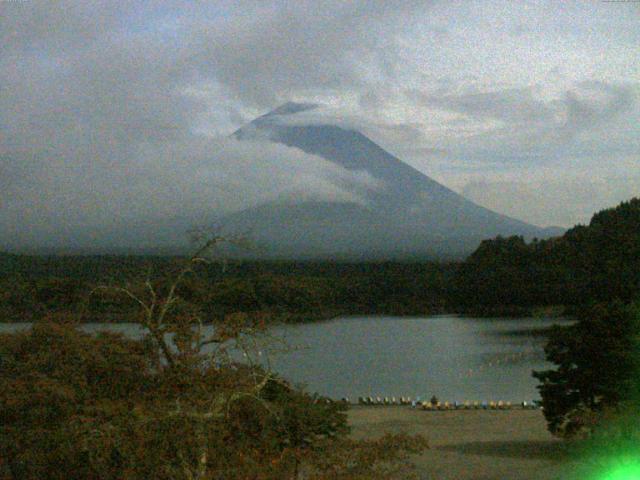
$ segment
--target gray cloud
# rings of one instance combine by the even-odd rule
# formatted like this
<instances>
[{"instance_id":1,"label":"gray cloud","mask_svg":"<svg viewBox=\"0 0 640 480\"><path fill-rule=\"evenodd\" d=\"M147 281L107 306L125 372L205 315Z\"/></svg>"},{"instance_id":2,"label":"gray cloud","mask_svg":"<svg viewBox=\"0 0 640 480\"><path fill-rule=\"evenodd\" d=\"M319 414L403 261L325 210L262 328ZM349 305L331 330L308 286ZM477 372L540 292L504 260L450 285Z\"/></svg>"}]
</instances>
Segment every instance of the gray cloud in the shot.
<instances>
[{"instance_id":1,"label":"gray cloud","mask_svg":"<svg viewBox=\"0 0 640 480\"><path fill-rule=\"evenodd\" d=\"M319 159L263 146L238 147L217 139L286 100L321 102L330 106L298 120L331 122L359 130L426 173L460 190L481 171L487 182L500 181L500 174L542 165L564 173L570 167L580 179L599 161L625 172L640 166L640 110L638 104L638 63L633 54L639 33L628 5L568 6L549 16L548 8L498 7L488 4L482 8L428 0L257 2L113 2L0 2L0 242L19 244L68 241L87 227L97 233L86 241L132 223L147 223L149 228L183 214L186 223L202 219L209 211L224 212L269 199L309 195L361 202L361 189L378 188L365 173L348 174ZM568 220L576 212L577 198L564 198ZM627 194L636 183L620 180L615 190ZM544 203L530 217L542 224L546 209ZM518 195L512 190L504 191L505 204Z\"/></svg>"},{"instance_id":2,"label":"gray cloud","mask_svg":"<svg viewBox=\"0 0 640 480\"><path fill-rule=\"evenodd\" d=\"M394 63L385 61L397 48L394 37L415 13L424 13L432 2L427 0L397 1L382 0L347 2L333 1L325 2L306 1L292 2L265 2L257 15L252 17L237 12L219 28L212 29L209 24L198 22L189 23L189 29L194 33L192 58L202 70L206 70L233 95L253 105L266 108L291 99L292 94L311 96L323 91L342 91L366 87L368 74L387 76L393 75Z\"/></svg>"},{"instance_id":3,"label":"gray cloud","mask_svg":"<svg viewBox=\"0 0 640 480\"><path fill-rule=\"evenodd\" d=\"M519 89L507 89L499 91L459 94L461 95L424 95L419 92L408 92L410 97L422 102L428 107L441 108L467 115L474 118L484 119L488 117L507 122L542 122L552 120L554 111L540 99L535 98L531 88L521 88Z\"/></svg>"},{"instance_id":4,"label":"gray cloud","mask_svg":"<svg viewBox=\"0 0 640 480\"><path fill-rule=\"evenodd\" d=\"M599 81L589 81L578 84L576 91L567 91L564 101L566 108L566 120L563 126L563 134L570 136L583 130L598 127L613 120L625 112L633 111L637 106L637 95L632 86L628 85L614 85Z\"/></svg>"},{"instance_id":5,"label":"gray cloud","mask_svg":"<svg viewBox=\"0 0 640 480\"><path fill-rule=\"evenodd\" d=\"M446 120L447 135L432 144L433 148L441 148L459 156L466 156L472 165L472 158L484 158L485 162L516 165L526 160L545 166L562 158L580 156L589 158L596 154L616 152L627 155L640 153L637 140L640 130L634 120L640 116L640 106L638 102L640 87L638 83L617 84L590 81L580 83L546 98L534 94L535 88L498 90L483 93L461 94L424 95L408 91L407 96L456 116Z\"/></svg>"},{"instance_id":6,"label":"gray cloud","mask_svg":"<svg viewBox=\"0 0 640 480\"><path fill-rule=\"evenodd\" d=\"M572 226L577 223L587 224L592 215L604 205L614 206L640 193L640 174L622 177L604 174L599 178L572 177L556 178L537 178L528 181L508 180L488 180L472 181L466 184L462 190L463 194L468 198L482 205L518 218L524 218L534 224L547 225ZM565 207L558 208L559 204ZM532 208L533 204L538 208Z\"/></svg>"},{"instance_id":7,"label":"gray cloud","mask_svg":"<svg viewBox=\"0 0 640 480\"><path fill-rule=\"evenodd\" d=\"M22 181L13 183L5 192L0 221L4 226L5 240L12 244L35 243L57 246L73 244L79 232L93 232L93 240L101 244L122 244L121 239L113 238L113 232L132 228L146 238L147 243L184 243L184 231L170 231L177 220L185 227L211 223L228 213L267 202L279 201L322 200L365 204L366 190L382 187L373 177L365 172L347 170L321 158L306 154L300 150L264 141L253 142L224 139L189 138L187 142L142 143L126 160L111 159L113 163L93 164L88 172L83 157L66 157L64 162L49 162L44 172L33 172Z\"/></svg>"}]
</instances>

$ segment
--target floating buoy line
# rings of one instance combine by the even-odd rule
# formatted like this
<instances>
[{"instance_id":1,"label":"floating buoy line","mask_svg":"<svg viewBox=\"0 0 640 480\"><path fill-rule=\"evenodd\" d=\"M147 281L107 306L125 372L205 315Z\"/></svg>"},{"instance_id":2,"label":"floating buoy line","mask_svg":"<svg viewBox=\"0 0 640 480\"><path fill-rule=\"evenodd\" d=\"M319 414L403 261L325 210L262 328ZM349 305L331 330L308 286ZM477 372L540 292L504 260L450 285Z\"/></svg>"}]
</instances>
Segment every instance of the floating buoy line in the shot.
<instances>
[{"instance_id":1,"label":"floating buoy line","mask_svg":"<svg viewBox=\"0 0 640 480\"><path fill-rule=\"evenodd\" d=\"M422 401L419 396L414 399L410 397L372 397L358 397L357 402L353 402L347 397L342 398L340 402L348 404L353 404L367 406L409 406L417 409L429 411L464 410L505 410L518 409L527 410L542 409L540 402L535 400L515 403L500 400L496 401L470 401L458 402ZM326 403L333 403L334 400L326 399Z\"/></svg>"}]
</instances>

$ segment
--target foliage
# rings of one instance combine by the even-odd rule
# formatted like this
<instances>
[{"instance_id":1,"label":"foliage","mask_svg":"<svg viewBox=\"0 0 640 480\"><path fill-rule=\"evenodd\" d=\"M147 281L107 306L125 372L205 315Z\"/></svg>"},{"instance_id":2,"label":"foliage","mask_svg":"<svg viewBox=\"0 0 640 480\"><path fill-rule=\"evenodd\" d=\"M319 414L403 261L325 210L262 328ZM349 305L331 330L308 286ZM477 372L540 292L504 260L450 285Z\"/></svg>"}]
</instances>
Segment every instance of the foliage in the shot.
<instances>
[{"instance_id":1,"label":"foliage","mask_svg":"<svg viewBox=\"0 0 640 480\"><path fill-rule=\"evenodd\" d=\"M350 263L316 262L228 261L200 265L196 274L183 279L179 293L181 298L198 306L209 320L222 320L226 315L239 312L264 314L273 320L298 322L330 318L342 314L414 314L439 313L446 310L448 287L454 268L453 264L417 263ZM123 285L128 282L143 286L147 276L151 276L155 287L164 288L181 268L184 259L179 257L75 256L43 257L23 255L0 255L0 320L5 321L33 321L52 311L77 316L84 322L127 322L138 313L139 305L119 292L103 290L89 297L87 293L97 285Z\"/></svg>"},{"instance_id":2,"label":"foliage","mask_svg":"<svg viewBox=\"0 0 640 480\"><path fill-rule=\"evenodd\" d=\"M115 334L90 335L79 330L74 323L60 323L60 313L46 318L29 330L0 336L0 478L15 479L232 479L333 478L338 479L407 477L407 456L426 447L424 439L401 436L389 437L373 441L357 441L347 438L346 406L297 390L256 360L254 347L266 333L262 319L239 313L227 315L211 331L203 328L207 313L199 304L196 267L206 262L204 255L207 245L169 276L153 282L151 278L121 286L102 286L95 289L94 295L106 295L114 302L125 299L139 308L135 318L148 333L141 340L128 339ZM239 362L234 352L243 352L245 361Z\"/></svg>"},{"instance_id":3,"label":"foliage","mask_svg":"<svg viewBox=\"0 0 640 480\"><path fill-rule=\"evenodd\" d=\"M551 432L565 437L588 433L614 410L622 407L635 405L640 399L640 310L637 305L628 305L618 301L610 304L599 304L583 309L574 325L554 328L545 349L547 360L557 365L557 369L538 372L534 372L534 377L540 380L539 389L543 400L544 414Z\"/></svg>"},{"instance_id":4,"label":"foliage","mask_svg":"<svg viewBox=\"0 0 640 480\"><path fill-rule=\"evenodd\" d=\"M484 241L479 247L459 268L455 277L455 288L450 303L475 312L512 311L519 315L535 306L550 305L562 305L572 308L591 302L607 302L617 299L624 302L630 302L640 294L640 198L635 198L616 207L596 213L588 226L576 226L565 233L562 237L526 243L522 237L498 238Z\"/></svg>"},{"instance_id":5,"label":"foliage","mask_svg":"<svg viewBox=\"0 0 640 480\"><path fill-rule=\"evenodd\" d=\"M459 288L464 291L460 294L461 302L468 305L507 305L514 304L528 306L535 305L538 301L530 287L533 282L531 277L535 274L534 269L536 264L533 251L525 242L522 237L512 237L508 238L498 237L496 239L483 241L479 247L461 266L457 277ZM501 288L508 285L510 288Z\"/></svg>"}]
</instances>

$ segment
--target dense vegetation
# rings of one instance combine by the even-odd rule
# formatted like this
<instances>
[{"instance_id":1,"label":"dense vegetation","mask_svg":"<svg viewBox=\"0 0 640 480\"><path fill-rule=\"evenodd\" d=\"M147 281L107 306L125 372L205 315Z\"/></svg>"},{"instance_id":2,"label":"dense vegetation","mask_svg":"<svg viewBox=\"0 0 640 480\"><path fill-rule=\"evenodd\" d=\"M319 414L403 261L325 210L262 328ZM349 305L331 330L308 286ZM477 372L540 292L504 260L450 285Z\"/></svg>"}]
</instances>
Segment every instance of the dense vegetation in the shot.
<instances>
[{"instance_id":1,"label":"dense vegetation","mask_svg":"<svg viewBox=\"0 0 640 480\"><path fill-rule=\"evenodd\" d=\"M344 263L229 261L204 265L195 278L188 278L181 287L182 295L197 302L210 318L222 318L230 312L261 313L275 320L292 321L306 321L343 314L414 314L437 313L446 310L447 289L453 280L456 265L429 263ZM0 258L0 311L3 321L27 321L36 319L48 312L63 312L80 317L85 321L125 321L136 308L135 303L109 294L89 295L96 286L106 284L120 284L143 279L148 275L168 279L181 264L182 259L176 257L68 256L49 256L5 255Z\"/></svg>"},{"instance_id":2,"label":"dense vegetation","mask_svg":"<svg viewBox=\"0 0 640 480\"><path fill-rule=\"evenodd\" d=\"M554 278L560 301L574 305L577 321L573 326L557 327L550 333L545 351L547 360L557 365L554 369L533 373L541 382L539 386L549 430L560 436L593 436L599 451L603 445L612 443L626 447L632 446L634 455L638 454L640 402L640 199L634 199L615 208L596 213L588 227L575 227L562 238L547 244L548 258L552 259L543 271L542 278Z\"/></svg>"},{"instance_id":3,"label":"dense vegetation","mask_svg":"<svg viewBox=\"0 0 640 480\"><path fill-rule=\"evenodd\" d=\"M562 237L527 243L520 237L500 238L484 241L476 251L461 265L456 276L455 303L467 310L493 312L503 310L525 311L536 306L563 305L573 310L591 302L608 302L616 299L625 302L633 301L640 293L640 199L636 198L617 207L596 213L588 226L576 226L565 233Z\"/></svg>"},{"instance_id":4,"label":"dense vegetation","mask_svg":"<svg viewBox=\"0 0 640 480\"><path fill-rule=\"evenodd\" d=\"M257 360L264 324L252 315L229 315L217 322L214 331L205 334L201 328L203 317L196 298L188 299L181 291L188 278L194 277L201 257L193 257L172 276L100 289L110 293L119 293L136 304L139 312L131 318L141 324L147 334L139 341L104 332L95 336L80 332L64 313L35 323L33 328L24 332L0 335L0 479L159 479L176 480L320 478L345 479L408 478L407 455L425 448L424 438L391 435L374 441L357 441L347 438L345 406L294 388ZM230 351L242 351L245 361L238 362Z\"/></svg>"},{"instance_id":5,"label":"dense vegetation","mask_svg":"<svg viewBox=\"0 0 640 480\"><path fill-rule=\"evenodd\" d=\"M409 453L419 451L425 444L420 438L393 436L370 442L349 441L344 404L330 403L292 388L285 382L263 371L217 366L209 359L199 359L200 367L188 363L196 359L187 357L173 367L158 368L157 350L150 349L148 344L105 333L94 336L82 333L70 326L41 321L29 332L0 337L0 353L3 363L0 372L0 478L21 480L60 479L168 479L270 479L297 478L297 472L305 473L305 478L387 478L401 472L400 479L409 473L401 460Z\"/></svg>"},{"instance_id":6,"label":"dense vegetation","mask_svg":"<svg viewBox=\"0 0 640 480\"><path fill-rule=\"evenodd\" d=\"M625 412L632 410L637 413L640 396L640 305L615 301L610 303L599 303L582 308L577 317L578 321L570 326L553 328L545 351L547 360L557 365L556 369L533 373L541 383L539 388L544 404L544 414L551 432L568 437L591 432L602 420L618 411Z\"/></svg>"}]
</instances>

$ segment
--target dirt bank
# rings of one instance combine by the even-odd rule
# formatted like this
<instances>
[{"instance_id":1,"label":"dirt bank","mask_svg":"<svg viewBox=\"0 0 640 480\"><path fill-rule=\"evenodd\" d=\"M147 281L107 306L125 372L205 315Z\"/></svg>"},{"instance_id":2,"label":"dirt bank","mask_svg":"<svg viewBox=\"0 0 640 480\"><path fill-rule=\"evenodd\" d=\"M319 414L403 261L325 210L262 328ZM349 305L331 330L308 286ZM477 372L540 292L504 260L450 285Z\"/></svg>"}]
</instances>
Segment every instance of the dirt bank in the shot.
<instances>
[{"instance_id":1,"label":"dirt bank","mask_svg":"<svg viewBox=\"0 0 640 480\"><path fill-rule=\"evenodd\" d=\"M565 478L570 468L567 463L563 442L549 435L541 410L477 411L444 411L432 412L413 409L404 406L392 407L358 407L350 409L349 416L355 438L375 438L387 432L394 433L423 434L428 440L431 448L414 459L420 478L443 480L520 480L545 480Z\"/></svg>"}]
</instances>

